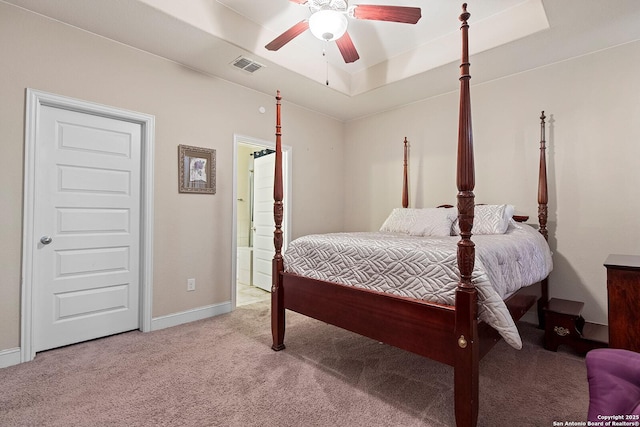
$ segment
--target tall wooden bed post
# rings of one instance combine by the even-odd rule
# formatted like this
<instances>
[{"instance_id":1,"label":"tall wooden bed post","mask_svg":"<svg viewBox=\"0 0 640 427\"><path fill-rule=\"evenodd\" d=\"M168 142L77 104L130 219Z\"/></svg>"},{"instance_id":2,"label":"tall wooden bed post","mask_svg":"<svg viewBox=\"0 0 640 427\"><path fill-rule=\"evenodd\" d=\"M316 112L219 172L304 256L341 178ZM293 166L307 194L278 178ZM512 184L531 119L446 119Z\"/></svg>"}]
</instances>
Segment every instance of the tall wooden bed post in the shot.
<instances>
[{"instance_id":1,"label":"tall wooden bed post","mask_svg":"<svg viewBox=\"0 0 640 427\"><path fill-rule=\"evenodd\" d=\"M545 121L546 117L543 110L540 117L540 149L539 170L538 193L538 213L539 231L547 241L548 239L547 221L548 215L548 207L547 209L548 200L546 153ZM544 309L549 301L548 284L548 278L541 281L541 296L538 302L538 316L540 328L544 329Z\"/></svg>"},{"instance_id":2,"label":"tall wooden bed post","mask_svg":"<svg viewBox=\"0 0 640 427\"><path fill-rule=\"evenodd\" d=\"M281 274L284 270L283 258L281 253L283 244L283 233L282 229L283 215L283 189L281 131L281 98L279 89L276 96L276 134L274 192L274 218L275 224L274 239L275 255L272 262L272 286L271 290L272 308L272 336L273 342L272 347L274 351L279 351L285 348L284 342L285 320L284 295L281 280Z\"/></svg>"},{"instance_id":3,"label":"tall wooden bed post","mask_svg":"<svg viewBox=\"0 0 640 427\"><path fill-rule=\"evenodd\" d=\"M473 226L475 197L473 192L475 181L469 79L468 30L469 26L467 22L470 16L465 2L460 16L462 36L462 57L460 81L460 101L457 164L457 183L458 193L457 197L458 217L461 238L458 243L457 260L460 273L460 281L456 290L455 313L455 336L457 340L454 362L454 385L456 422L458 426L476 426L479 402L479 347L477 306L478 302L477 290L471 280L475 258L475 245L471 239L471 231Z\"/></svg>"},{"instance_id":4,"label":"tall wooden bed post","mask_svg":"<svg viewBox=\"0 0 640 427\"><path fill-rule=\"evenodd\" d=\"M402 200L402 207L407 209L409 204L408 189L408 142L406 136L404 139L404 147L403 154L404 152L403 167L403 179Z\"/></svg>"}]
</instances>

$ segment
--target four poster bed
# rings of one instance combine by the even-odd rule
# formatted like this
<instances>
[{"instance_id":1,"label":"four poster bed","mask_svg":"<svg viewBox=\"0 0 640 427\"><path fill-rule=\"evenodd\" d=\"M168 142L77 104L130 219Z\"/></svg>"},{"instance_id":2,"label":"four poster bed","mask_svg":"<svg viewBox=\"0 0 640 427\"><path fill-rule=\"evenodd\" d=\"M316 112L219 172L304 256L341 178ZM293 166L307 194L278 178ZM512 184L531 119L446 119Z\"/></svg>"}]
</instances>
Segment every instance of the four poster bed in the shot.
<instances>
[{"instance_id":1,"label":"four poster bed","mask_svg":"<svg viewBox=\"0 0 640 427\"><path fill-rule=\"evenodd\" d=\"M399 348L407 350L454 367L455 415L457 426L476 426L478 412L479 361L502 337L517 349L521 342L514 323L537 303L539 314L548 300L547 277L551 268L550 252L546 243L547 196L544 111L541 117L541 129L538 204L539 229L531 233L532 227L512 221L513 211L506 207L474 206L474 170L469 89L468 17L465 3L460 19L462 23L462 58L457 173L457 208L408 209L406 137L405 142L403 191L403 209L394 210L378 233L334 233L327 243L324 236L307 236L291 242L286 254L282 254L283 193L280 114L280 92L276 98L276 165L274 191L275 249L271 303L273 350L284 350L285 308ZM487 211L495 210L507 225L498 236L485 236L474 228L474 209L480 221ZM535 254L493 245L495 240L510 246L511 236L525 239L527 247L537 247ZM541 282L541 296L527 294L509 286L519 276L518 288ZM449 228L443 233L433 232L433 217L444 219ZM506 265L516 272L503 278L495 271ZM339 258L323 258L317 254L339 251ZM410 288L395 289L393 281L410 283ZM506 289L495 291L492 282L506 282ZM332 277L334 267L344 263L344 272ZM401 266L396 258L413 260L414 264ZM358 252L361 258L345 259L350 252ZM503 258L501 253L516 253L515 258ZM443 291L434 282L442 282L447 290ZM400 272L400 280L392 274L394 269ZM410 223L411 230L403 229L405 223ZM422 215L428 215L426 227ZM449 236L451 228L458 236ZM420 231L412 234L417 224Z\"/></svg>"}]
</instances>

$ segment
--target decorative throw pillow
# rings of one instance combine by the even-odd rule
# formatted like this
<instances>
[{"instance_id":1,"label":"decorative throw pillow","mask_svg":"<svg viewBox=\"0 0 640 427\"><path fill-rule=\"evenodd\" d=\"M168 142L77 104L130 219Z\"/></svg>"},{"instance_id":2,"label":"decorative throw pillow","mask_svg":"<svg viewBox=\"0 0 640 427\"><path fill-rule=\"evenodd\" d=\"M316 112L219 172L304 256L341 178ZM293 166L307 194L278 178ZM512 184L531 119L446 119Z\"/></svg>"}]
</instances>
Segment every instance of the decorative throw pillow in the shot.
<instances>
[{"instance_id":1,"label":"decorative throw pillow","mask_svg":"<svg viewBox=\"0 0 640 427\"><path fill-rule=\"evenodd\" d=\"M478 235L487 234L504 234L507 230L514 213L514 205L476 205L474 209L474 223L472 229L472 234ZM456 219L453 228L455 236L460 233L460 228Z\"/></svg>"},{"instance_id":2,"label":"decorative throw pillow","mask_svg":"<svg viewBox=\"0 0 640 427\"><path fill-rule=\"evenodd\" d=\"M424 208L426 209L421 209L409 231L409 235L424 236L450 236L452 224L457 217L457 209L453 208Z\"/></svg>"},{"instance_id":3,"label":"decorative throw pillow","mask_svg":"<svg viewBox=\"0 0 640 427\"><path fill-rule=\"evenodd\" d=\"M416 221L419 209L407 208L394 208L379 230L381 231L403 233L408 234L412 226Z\"/></svg>"},{"instance_id":4,"label":"decorative throw pillow","mask_svg":"<svg viewBox=\"0 0 640 427\"><path fill-rule=\"evenodd\" d=\"M457 215L457 209L433 208L416 209L414 208L395 208L380 228L381 231L409 234L419 236L449 236L451 233L451 226Z\"/></svg>"}]
</instances>

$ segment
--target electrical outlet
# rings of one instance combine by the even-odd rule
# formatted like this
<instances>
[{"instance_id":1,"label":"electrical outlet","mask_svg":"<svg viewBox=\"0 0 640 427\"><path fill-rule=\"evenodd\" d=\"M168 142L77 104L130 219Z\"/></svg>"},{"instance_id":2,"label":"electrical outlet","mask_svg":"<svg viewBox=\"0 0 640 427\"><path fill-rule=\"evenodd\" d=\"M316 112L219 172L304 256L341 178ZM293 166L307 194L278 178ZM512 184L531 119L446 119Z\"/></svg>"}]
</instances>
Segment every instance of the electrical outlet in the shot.
<instances>
[{"instance_id":1,"label":"electrical outlet","mask_svg":"<svg viewBox=\"0 0 640 427\"><path fill-rule=\"evenodd\" d=\"M191 278L187 279L187 291L195 291L196 282L195 278Z\"/></svg>"}]
</instances>

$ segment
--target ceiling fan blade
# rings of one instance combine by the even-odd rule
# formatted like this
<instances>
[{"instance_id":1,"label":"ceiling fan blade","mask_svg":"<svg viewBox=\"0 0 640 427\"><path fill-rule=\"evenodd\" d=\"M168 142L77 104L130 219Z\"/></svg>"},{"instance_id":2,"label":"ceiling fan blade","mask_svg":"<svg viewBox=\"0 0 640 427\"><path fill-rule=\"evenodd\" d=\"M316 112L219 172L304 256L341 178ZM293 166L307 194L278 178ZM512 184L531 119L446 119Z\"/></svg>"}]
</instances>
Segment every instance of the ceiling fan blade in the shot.
<instances>
[{"instance_id":1,"label":"ceiling fan blade","mask_svg":"<svg viewBox=\"0 0 640 427\"><path fill-rule=\"evenodd\" d=\"M416 24L421 17L421 9L417 7L389 6L380 5L355 5L353 14L356 19L386 21L412 24Z\"/></svg>"},{"instance_id":2,"label":"ceiling fan blade","mask_svg":"<svg viewBox=\"0 0 640 427\"><path fill-rule=\"evenodd\" d=\"M303 20L290 28L283 33L265 46L265 48L269 50L276 51L309 28L309 24L307 20Z\"/></svg>"},{"instance_id":3,"label":"ceiling fan blade","mask_svg":"<svg viewBox=\"0 0 640 427\"><path fill-rule=\"evenodd\" d=\"M342 55L345 62L350 63L357 61L359 59L359 55L355 47L351 38L347 32L339 39L335 41L338 47Z\"/></svg>"}]
</instances>

